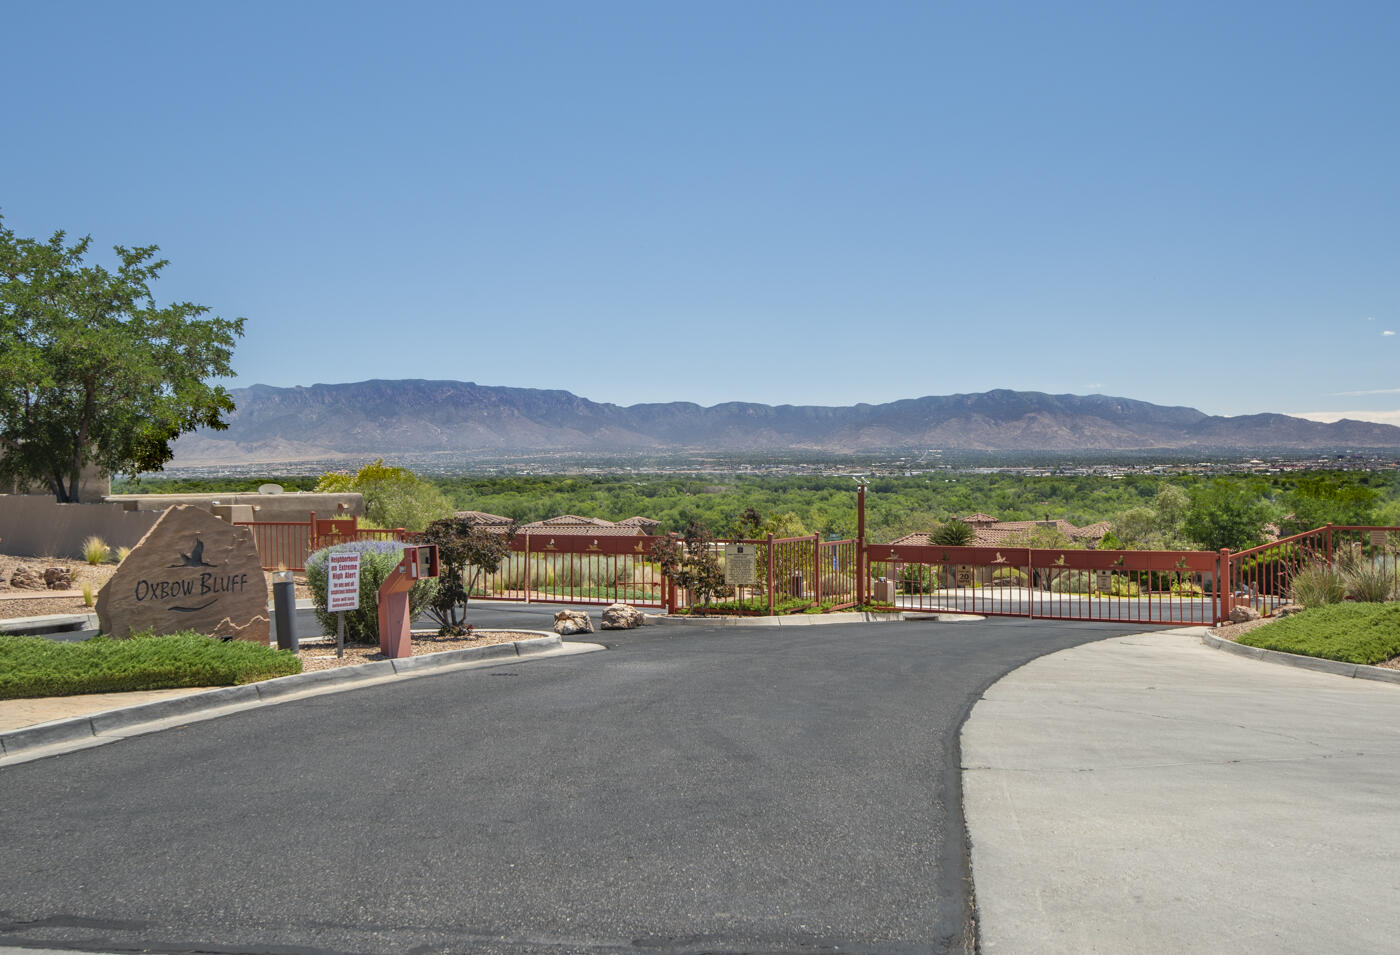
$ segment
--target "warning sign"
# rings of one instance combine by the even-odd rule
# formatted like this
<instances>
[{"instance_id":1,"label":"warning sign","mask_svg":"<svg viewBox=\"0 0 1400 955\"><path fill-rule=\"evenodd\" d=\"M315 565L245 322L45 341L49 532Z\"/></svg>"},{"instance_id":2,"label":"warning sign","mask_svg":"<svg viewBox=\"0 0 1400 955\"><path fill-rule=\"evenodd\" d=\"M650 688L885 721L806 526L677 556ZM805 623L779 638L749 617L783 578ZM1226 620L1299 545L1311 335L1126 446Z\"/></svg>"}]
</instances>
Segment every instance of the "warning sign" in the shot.
<instances>
[{"instance_id":1,"label":"warning sign","mask_svg":"<svg viewBox=\"0 0 1400 955\"><path fill-rule=\"evenodd\" d=\"M360 570L360 554L333 553L328 555L327 564L327 612L335 612L355 610L359 608Z\"/></svg>"},{"instance_id":2,"label":"warning sign","mask_svg":"<svg viewBox=\"0 0 1400 955\"><path fill-rule=\"evenodd\" d=\"M743 586L750 587L757 586L757 550L754 544L725 544L725 583L734 586Z\"/></svg>"}]
</instances>

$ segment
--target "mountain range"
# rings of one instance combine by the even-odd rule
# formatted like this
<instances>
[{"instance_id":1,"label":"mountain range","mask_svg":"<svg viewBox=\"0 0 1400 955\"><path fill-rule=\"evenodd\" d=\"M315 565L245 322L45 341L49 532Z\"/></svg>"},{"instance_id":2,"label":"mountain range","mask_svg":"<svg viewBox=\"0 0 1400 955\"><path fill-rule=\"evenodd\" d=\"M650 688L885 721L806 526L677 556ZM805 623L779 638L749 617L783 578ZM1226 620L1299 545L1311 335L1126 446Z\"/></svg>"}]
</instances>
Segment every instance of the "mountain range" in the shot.
<instances>
[{"instance_id":1,"label":"mountain range","mask_svg":"<svg viewBox=\"0 0 1400 955\"><path fill-rule=\"evenodd\" d=\"M1001 390L847 406L801 406L730 402L707 407L685 402L618 405L591 401L566 391L488 386L456 381L374 380L283 388L260 385L230 391L237 407L224 431L199 430L176 441L174 465L277 462L406 454L471 455L541 451L609 453L717 450L737 452L792 451L863 452L882 450L1086 451L1232 449L1400 448L1400 427L1349 420L1326 424L1279 414L1212 416L1188 407L1168 407L1120 397L1061 395Z\"/></svg>"}]
</instances>

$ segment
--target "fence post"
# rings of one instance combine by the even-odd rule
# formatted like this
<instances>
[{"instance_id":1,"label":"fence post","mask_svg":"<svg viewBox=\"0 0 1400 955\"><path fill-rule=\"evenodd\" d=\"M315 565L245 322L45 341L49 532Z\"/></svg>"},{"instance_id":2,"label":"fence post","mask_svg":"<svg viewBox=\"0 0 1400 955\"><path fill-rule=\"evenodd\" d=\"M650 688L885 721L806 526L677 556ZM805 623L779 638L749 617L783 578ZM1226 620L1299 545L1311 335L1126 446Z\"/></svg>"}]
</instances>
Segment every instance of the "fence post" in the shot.
<instances>
[{"instance_id":1,"label":"fence post","mask_svg":"<svg viewBox=\"0 0 1400 955\"><path fill-rule=\"evenodd\" d=\"M866 485L862 482L858 487L857 540L856 554L857 558L857 593L859 606L865 606L867 602L868 578L866 552L865 527L865 505Z\"/></svg>"},{"instance_id":2,"label":"fence post","mask_svg":"<svg viewBox=\"0 0 1400 955\"><path fill-rule=\"evenodd\" d=\"M814 567L813 584L814 602L819 604L822 598L821 587L822 568L821 539L820 533L813 534L814 542L814 556L813 561Z\"/></svg>"},{"instance_id":3,"label":"fence post","mask_svg":"<svg viewBox=\"0 0 1400 955\"><path fill-rule=\"evenodd\" d=\"M1232 582L1231 551L1227 548L1222 548L1220 552L1216 584L1216 590L1219 606L1215 623L1219 624L1227 620L1232 608Z\"/></svg>"},{"instance_id":4,"label":"fence post","mask_svg":"<svg viewBox=\"0 0 1400 955\"><path fill-rule=\"evenodd\" d=\"M525 598L524 603L530 604L533 571L531 560L530 543L530 534L526 531L525 536L523 571L523 581Z\"/></svg>"},{"instance_id":5,"label":"fence post","mask_svg":"<svg viewBox=\"0 0 1400 955\"><path fill-rule=\"evenodd\" d=\"M1026 585L1025 589L1027 605L1027 618L1034 618L1034 605L1037 588L1035 582L1034 568L1032 566L1032 556L1033 552L1031 548L1027 548L1026 566Z\"/></svg>"},{"instance_id":6,"label":"fence post","mask_svg":"<svg viewBox=\"0 0 1400 955\"><path fill-rule=\"evenodd\" d=\"M775 553L774 542L774 535L770 532L767 536L767 589L768 615L772 616L775 611L775 588L776 578L774 558Z\"/></svg>"},{"instance_id":7,"label":"fence post","mask_svg":"<svg viewBox=\"0 0 1400 955\"><path fill-rule=\"evenodd\" d=\"M308 535L305 544L305 551L297 562L304 568L305 566L307 557L314 552L317 539L316 526L316 512L313 510L309 512Z\"/></svg>"}]
</instances>

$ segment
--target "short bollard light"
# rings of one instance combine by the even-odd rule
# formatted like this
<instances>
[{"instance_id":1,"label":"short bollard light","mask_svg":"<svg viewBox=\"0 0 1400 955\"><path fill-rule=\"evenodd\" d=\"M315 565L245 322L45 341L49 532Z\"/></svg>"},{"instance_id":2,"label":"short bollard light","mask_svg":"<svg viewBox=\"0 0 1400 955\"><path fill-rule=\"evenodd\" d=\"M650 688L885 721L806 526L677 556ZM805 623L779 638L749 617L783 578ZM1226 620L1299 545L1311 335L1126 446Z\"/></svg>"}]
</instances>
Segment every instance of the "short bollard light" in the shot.
<instances>
[{"instance_id":1,"label":"short bollard light","mask_svg":"<svg viewBox=\"0 0 1400 955\"><path fill-rule=\"evenodd\" d=\"M295 628L295 591L292 571L278 571L273 574L274 581L273 585L274 613L278 649L296 651L300 648Z\"/></svg>"}]
</instances>

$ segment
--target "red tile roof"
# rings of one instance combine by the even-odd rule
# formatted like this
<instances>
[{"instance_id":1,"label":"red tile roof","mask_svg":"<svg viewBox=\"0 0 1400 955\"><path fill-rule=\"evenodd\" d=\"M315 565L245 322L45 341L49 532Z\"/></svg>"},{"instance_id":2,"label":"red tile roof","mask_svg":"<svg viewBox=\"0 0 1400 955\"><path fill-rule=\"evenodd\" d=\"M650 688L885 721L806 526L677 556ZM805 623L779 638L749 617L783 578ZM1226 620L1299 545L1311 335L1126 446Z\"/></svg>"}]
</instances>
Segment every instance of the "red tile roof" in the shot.
<instances>
[{"instance_id":1,"label":"red tile roof","mask_svg":"<svg viewBox=\"0 0 1400 955\"><path fill-rule=\"evenodd\" d=\"M1036 529L1045 526L1047 522L1035 521L1009 521L975 526L975 540L968 546L1001 546L1018 543L1030 537ZM1112 525L1107 522L1097 522L1080 528L1067 521L1057 520L1049 523L1057 531L1072 540L1084 543L1098 543L1111 529ZM921 532L907 535L891 542L892 545L927 546L931 544L930 533Z\"/></svg>"}]
</instances>

